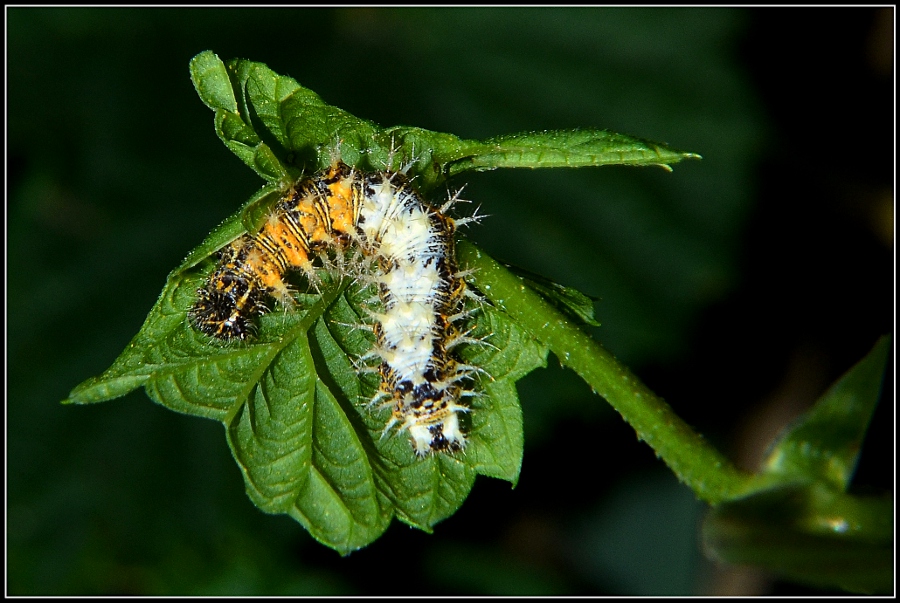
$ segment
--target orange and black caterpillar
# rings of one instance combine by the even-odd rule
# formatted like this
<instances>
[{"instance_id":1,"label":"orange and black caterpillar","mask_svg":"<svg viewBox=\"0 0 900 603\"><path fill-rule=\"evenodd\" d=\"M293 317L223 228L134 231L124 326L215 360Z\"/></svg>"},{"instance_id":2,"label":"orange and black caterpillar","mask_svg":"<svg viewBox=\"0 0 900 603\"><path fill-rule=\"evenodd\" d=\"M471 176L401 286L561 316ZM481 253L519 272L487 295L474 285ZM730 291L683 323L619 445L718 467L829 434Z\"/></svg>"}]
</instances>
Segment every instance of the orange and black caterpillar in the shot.
<instances>
[{"instance_id":1,"label":"orange and black caterpillar","mask_svg":"<svg viewBox=\"0 0 900 603\"><path fill-rule=\"evenodd\" d=\"M289 190L273 209L259 233L240 237L219 252L219 264L203 288L198 290L198 298L189 314L192 324L206 334L226 340L244 340L257 335L256 317L269 311L266 301L272 296L289 304L290 294L283 277L290 271L299 269L315 280L312 258L330 245L345 247L356 234L354 225L358 218L359 187L353 185L351 169L339 161L321 175L303 180Z\"/></svg>"},{"instance_id":2,"label":"orange and black caterpillar","mask_svg":"<svg viewBox=\"0 0 900 603\"><path fill-rule=\"evenodd\" d=\"M341 251L355 244L376 268L368 278L377 284L381 308L370 311L377 345L365 357L379 358L382 384L371 403L387 398L393 412L385 432L394 426L409 431L417 455L438 451L458 451L467 444L457 416L470 410L459 401L473 392L465 386L478 368L460 363L450 351L458 344L473 341L454 326L470 314L461 307L466 287L457 270L454 249L455 221L423 202L403 172L362 173L337 160L328 168L295 184L279 201L258 233L244 235L219 252L219 262L188 314L196 329L221 340L244 340L257 335L256 317L268 311L267 301L273 297L288 305L293 301L284 276L291 271L302 271L313 284L317 278L312 259L331 249Z\"/></svg>"}]
</instances>

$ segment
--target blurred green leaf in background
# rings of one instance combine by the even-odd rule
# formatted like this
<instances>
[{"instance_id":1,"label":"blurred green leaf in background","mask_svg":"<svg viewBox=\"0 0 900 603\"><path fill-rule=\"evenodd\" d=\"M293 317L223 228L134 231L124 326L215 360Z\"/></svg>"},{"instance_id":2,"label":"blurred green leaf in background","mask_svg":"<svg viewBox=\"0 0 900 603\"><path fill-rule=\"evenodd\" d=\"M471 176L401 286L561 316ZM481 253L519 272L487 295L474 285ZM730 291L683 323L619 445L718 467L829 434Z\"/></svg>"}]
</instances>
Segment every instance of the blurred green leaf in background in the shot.
<instances>
[{"instance_id":1,"label":"blurred green leaf in background","mask_svg":"<svg viewBox=\"0 0 900 603\"><path fill-rule=\"evenodd\" d=\"M201 50L262 61L352 114L383 124L403 123L477 139L517 131L587 127L634 133L702 153L704 162L682 164L673 175L659 170L496 171L465 176L466 194L492 216L468 235L493 256L598 298L594 335L700 430L750 467L762 453L753 444L800 412L891 328L892 191L890 62L885 70L884 23L893 19L893 9L837 10L655 9L118 9L7 8L8 154L7 261L7 589L14 595L317 594L686 594L729 592L740 579L701 560L697 529L702 508L573 374L552 366L519 382L525 422L525 460L517 489L493 480L478 480L466 506L429 535L394 524L377 544L343 559L323 548L286 517L260 515L248 501L217 424L168 413L138 392L104 407L60 407L71 385L106 368L140 326L172 267L261 184L211 133L210 111L197 100L186 65ZM893 486L875 458L894 460L886 433L894 407L881 401L852 487ZM764 577L740 586L738 593L799 592ZM409 562L403 583L389 579L399 557ZM833 132L846 132L855 152L844 153ZM598 438L572 437L587 423Z\"/></svg>"}]
</instances>

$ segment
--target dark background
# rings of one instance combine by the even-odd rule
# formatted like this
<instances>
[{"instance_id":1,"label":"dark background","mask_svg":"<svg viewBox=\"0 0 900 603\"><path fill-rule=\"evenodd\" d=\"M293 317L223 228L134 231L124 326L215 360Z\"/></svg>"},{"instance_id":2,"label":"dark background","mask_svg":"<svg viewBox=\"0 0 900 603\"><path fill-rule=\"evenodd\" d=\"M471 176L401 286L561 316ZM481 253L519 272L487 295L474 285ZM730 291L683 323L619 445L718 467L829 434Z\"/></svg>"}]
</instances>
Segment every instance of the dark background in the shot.
<instances>
[{"instance_id":1,"label":"dark background","mask_svg":"<svg viewBox=\"0 0 900 603\"><path fill-rule=\"evenodd\" d=\"M264 515L251 505L219 424L168 412L139 391L114 402L88 407L60 406L72 387L109 367L140 327L172 267L263 183L215 138L212 114L195 94L188 75L188 60L202 50L260 61L319 93L326 101L383 125L413 125L473 138L535 129L601 127L669 143L705 158L676 165L674 174L655 168L498 171L467 176L465 194L492 216L466 234L495 256L597 297L598 338L693 425L742 466L753 468L768 441L893 327L893 9L7 9L7 65L7 545L8 594L813 594L759 572L718 568L701 557L697 528L704 509L604 402L556 362L519 382L527 437L519 485L479 477L465 506L428 535L395 522L375 544L344 558L316 543L288 517ZM893 488L893 374L870 430L854 489Z\"/></svg>"}]
</instances>

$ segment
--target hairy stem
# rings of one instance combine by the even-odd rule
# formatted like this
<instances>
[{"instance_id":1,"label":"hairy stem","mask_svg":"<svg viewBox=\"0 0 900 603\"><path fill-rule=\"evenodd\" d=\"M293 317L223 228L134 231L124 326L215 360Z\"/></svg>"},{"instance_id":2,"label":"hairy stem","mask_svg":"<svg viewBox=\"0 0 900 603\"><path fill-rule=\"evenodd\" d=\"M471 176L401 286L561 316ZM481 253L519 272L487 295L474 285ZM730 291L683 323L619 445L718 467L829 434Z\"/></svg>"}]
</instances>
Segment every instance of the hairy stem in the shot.
<instances>
[{"instance_id":1,"label":"hairy stem","mask_svg":"<svg viewBox=\"0 0 900 603\"><path fill-rule=\"evenodd\" d=\"M574 370L600 395L608 401L636 431L639 438L645 441L672 470L680 480L690 487L699 498L711 503L727 500L753 489L755 482L754 476L737 468L699 434L692 430L673 410L669 405L650 390L598 343L573 324L517 277L468 241L460 240L457 249L460 264L465 269L475 269L473 281L489 300L514 318L537 339L549 347L564 365Z\"/></svg>"}]
</instances>

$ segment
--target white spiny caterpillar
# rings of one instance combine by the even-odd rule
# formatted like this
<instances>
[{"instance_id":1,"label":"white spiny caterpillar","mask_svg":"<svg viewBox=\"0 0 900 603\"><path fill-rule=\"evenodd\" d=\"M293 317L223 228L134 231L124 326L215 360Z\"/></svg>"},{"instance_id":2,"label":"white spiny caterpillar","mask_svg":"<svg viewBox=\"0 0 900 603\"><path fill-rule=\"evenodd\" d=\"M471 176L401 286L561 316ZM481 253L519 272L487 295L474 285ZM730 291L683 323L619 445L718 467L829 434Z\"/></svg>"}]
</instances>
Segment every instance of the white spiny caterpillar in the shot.
<instances>
[{"instance_id":1,"label":"white spiny caterpillar","mask_svg":"<svg viewBox=\"0 0 900 603\"><path fill-rule=\"evenodd\" d=\"M456 265L454 242L456 222L442 213L455 199L439 210L424 203L403 171L363 173L337 160L327 169L297 182L277 203L259 233L244 235L219 252L219 264L207 280L188 316L194 328L222 340L243 340L256 335L256 317L268 311L266 301L270 296L290 305L291 295L284 276L290 271L303 271L312 283L318 282L312 259L332 249L339 251L355 245L375 268L370 278L377 285L382 308L371 312L377 343L367 356L380 358L381 387L371 403L388 398L393 414L384 431L396 426L409 432L417 456L439 451L456 452L465 447L466 437L460 427L459 413L469 411L460 398L474 393L466 387L478 368L459 362L450 350L460 343L474 341L454 325L468 316L461 303L467 291Z\"/></svg>"}]
</instances>

